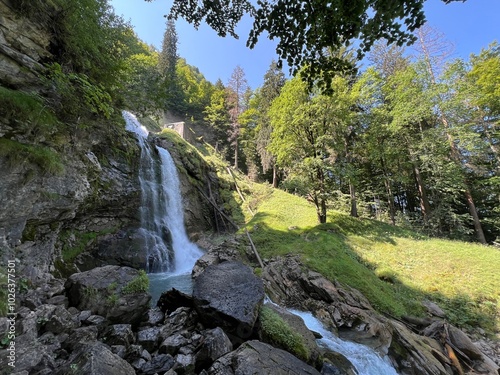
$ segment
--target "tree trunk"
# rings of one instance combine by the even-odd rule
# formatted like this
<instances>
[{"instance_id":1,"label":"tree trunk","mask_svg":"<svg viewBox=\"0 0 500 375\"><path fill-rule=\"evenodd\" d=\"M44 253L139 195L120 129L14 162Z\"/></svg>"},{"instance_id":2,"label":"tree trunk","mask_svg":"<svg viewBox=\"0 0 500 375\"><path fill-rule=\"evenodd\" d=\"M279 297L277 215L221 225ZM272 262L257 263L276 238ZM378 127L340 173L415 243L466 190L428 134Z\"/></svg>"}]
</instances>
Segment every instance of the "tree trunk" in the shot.
<instances>
[{"instance_id":1,"label":"tree trunk","mask_svg":"<svg viewBox=\"0 0 500 375\"><path fill-rule=\"evenodd\" d=\"M395 218L395 213L394 200L391 187L390 185L390 181L386 178L384 182L386 189L387 197L389 208L389 212L390 218L392 225L396 225Z\"/></svg>"},{"instance_id":2,"label":"tree trunk","mask_svg":"<svg viewBox=\"0 0 500 375\"><path fill-rule=\"evenodd\" d=\"M272 184L273 188L277 188L278 186L278 177L277 168L276 164L273 164L273 177Z\"/></svg>"},{"instance_id":3,"label":"tree trunk","mask_svg":"<svg viewBox=\"0 0 500 375\"><path fill-rule=\"evenodd\" d=\"M349 180L349 184L350 196L351 206L350 215L353 217L358 217L357 205L357 201L356 197L355 188L353 184Z\"/></svg>"},{"instance_id":4,"label":"tree trunk","mask_svg":"<svg viewBox=\"0 0 500 375\"><path fill-rule=\"evenodd\" d=\"M235 170L238 170L238 139L235 139L234 146L235 144L235 149L234 162L234 166Z\"/></svg>"},{"instance_id":5,"label":"tree trunk","mask_svg":"<svg viewBox=\"0 0 500 375\"><path fill-rule=\"evenodd\" d=\"M413 163L413 165L414 173L417 184L419 194L420 206L424 222L427 222L431 211L430 204L428 200L424 184L419 169L415 163Z\"/></svg>"}]
</instances>

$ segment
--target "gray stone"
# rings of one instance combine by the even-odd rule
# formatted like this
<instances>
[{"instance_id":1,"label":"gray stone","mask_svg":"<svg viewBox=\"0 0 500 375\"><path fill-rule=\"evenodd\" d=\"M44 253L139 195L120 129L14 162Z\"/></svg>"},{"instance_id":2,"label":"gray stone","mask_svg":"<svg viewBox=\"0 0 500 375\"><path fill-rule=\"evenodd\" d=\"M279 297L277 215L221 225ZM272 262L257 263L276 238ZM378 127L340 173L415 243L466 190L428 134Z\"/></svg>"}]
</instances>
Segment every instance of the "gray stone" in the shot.
<instances>
[{"instance_id":1,"label":"gray stone","mask_svg":"<svg viewBox=\"0 0 500 375\"><path fill-rule=\"evenodd\" d=\"M156 307L152 308L147 311L147 316L145 324L147 325L154 326L162 324L165 318L165 314L162 312L160 308Z\"/></svg>"},{"instance_id":2,"label":"gray stone","mask_svg":"<svg viewBox=\"0 0 500 375\"><path fill-rule=\"evenodd\" d=\"M174 358L175 362L174 367L173 367L178 374L195 374L195 359L194 355L190 354L179 354Z\"/></svg>"},{"instance_id":3,"label":"gray stone","mask_svg":"<svg viewBox=\"0 0 500 375\"><path fill-rule=\"evenodd\" d=\"M264 289L262 280L255 276L249 267L241 263L228 261L215 265L208 266L194 281L193 295L195 306L204 324L210 327L219 326L237 337L245 339L250 336L258 316L258 312L264 298Z\"/></svg>"},{"instance_id":4,"label":"gray stone","mask_svg":"<svg viewBox=\"0 0 500 375\"><path fill-rule=\"evenodd\" d=\"M204 368L206 367L222 356L232 351L233 345L228 337L220 327L209 330L203 332L204 338L200 347L195 356L196 362L196 369Z\"/></svg>"},{"instance_id":5,"label":"gray stone","mask_svg":"<svg viewBox=\"0 0 500 375\"><path fill-rule=\"evenodd\" d=\"M151 296L146 292L140 292L132 294L128 294L122 293L123 288L130 282L140 275L137 270L128 267L110 266L104 266L85 272L74 274L68 279L65 285L70 304L81 310L90 310L95 314L101 315L113 323L123 323L138 324L148 309ZM109 300L114 297L113 303Z\"/></svg>"},{"instance_id":6,"label":"gray stone","mask_svg":"<svg viewBox=\"0 0 500 375\"><path fill-rule=\"evenodd\" d=\"M97 341L98 333L98 328L95 326L86 326L84 327L80 327L72 330L68 338L64 341L63 346L66 350L71 351L79 344L85 343L90 344Z\"/></svg>"},{"instance_id":7,"label":"gray stone","mask_svg":"<svg viewBox=\"0 0 500 375\"><path fill-rule=\"evenodd\" d=\"M159 353L166 354L174 355L178 353L179 348L188 344L189 342L183 335L179 334L174 334L174 335L167 337L161 344L159 348Z\"/></svg>"},{"instance_id":8,"label":"gray stone","mask_svg":"<svg viewBox=\"0 0 500 375\"><path fill-rule=\"evenodd\" d=\"M54 333L57 334L65 332L66 333L75 328L79 326L79 321L75 319L71 313L63 306L57 306L52 315L46 323L45 325L45 329Z\"/></svg>"},{"instance_id":9,"label":"gray stone","mask_svg":"<svg viewBox=\"0 0 500 375\"><path fill-rule=\"evenodd\" d=\"M125 346L123 345L112 345L111 347L111 351L115 354L119 356L121 358L125 358L127 350Z\"/></svg>"},{"instance_id":10,"label":"gray stone","mask_svg":"<svg viewBox=\"0 0 500 375\"><path fill-rule=\"evenodd\" d=\"M168 371L173 367L175 362L173 356L166 354L158 354L152 357L151 361L147 362L141 369L141 372L145 375L151 375ZM176 374L175 372L172 373Z\"/></svg>"},{"instance_id":11,"label":"gray stone","mask_svg":"<svg viewBox=\"0 0 500 375\"><path fill-rule=\"evenodd\" d=\"M69 374L76 375L135 375L135 371L131 365L115 354L112 353L104 344L98 343L92 344L85 344L78 346L64 365L55 372L56 375L65 375Z\"/></svg>"},{"instance_id":12,"label":"gray stone","mask_svg":"<svg viewBox=\"0 0 500 375\"><path fill-rule=\"evenodd\" d=\"M127 347L135 343L135 337L130 324L115 324L117 325L112 325L106 328L102 335L102 341L111 346L112 345L123 345Z\"/></svg>"},{"instance_id":13,"label":"gray stone","mask_svg":"<svg viewBox=\"0 0 500 375\"><path fill-rule=\"evenodd\" d=\"M137 343L142 346L147 350L151 352L154 351L158 344L160 335L160 327L152 327L150 328L140 330L137 334Z\"/></svg>"},{"instance_id":14,"label":"gray stone","mask_svg":"<svg viewBox=\"0 0 500 375\"><path fill-rule=\"evenodd\" d=\"M320 373L315 369L284 350L278 349L259 341L248 341L240 346L238 349L225 355L217 360L208 370L208 375L250 374L269 375L319 375Z\"/></svg>"}]
</instances>

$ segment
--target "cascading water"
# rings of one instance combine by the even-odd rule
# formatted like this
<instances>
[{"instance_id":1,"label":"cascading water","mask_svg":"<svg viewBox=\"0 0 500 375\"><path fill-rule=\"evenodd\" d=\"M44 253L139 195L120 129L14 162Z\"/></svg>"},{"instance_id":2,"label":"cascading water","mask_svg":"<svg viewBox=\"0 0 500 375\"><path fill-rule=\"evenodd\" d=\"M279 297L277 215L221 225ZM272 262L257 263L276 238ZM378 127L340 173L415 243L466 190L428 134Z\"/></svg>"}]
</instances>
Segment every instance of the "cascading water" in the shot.
<instances>
[{"instance_id":1,"label":"cascading water","mask_svg":"<svg viewBox=\"0 0 500 375\"><path fill-rule=\"evenodd\" d=\"M139 123L136 117L130 113L124 111L123 116L126 122L126 128L137 136L141 150L140 169L139 176L142 193L140 213L141 219L141 227L140 232L145 242L144 246L147 252L147 271L151 274L160 274L149 278L162 280L181 275L189 274L198 258L202 255L202 251L188 239L184 224L184 216L180 191L180 184L175 164L168 151L159 147L155 147L160 158L156 157L153 147L147 142L148 133L147 129ZM162 285L162 292L166 286Z\"/></svg>"},{"instance_id":2,"label":"cascading water","mask_svg":"<svg viewBox=\"0 0 500 375\"><path fill-rule=\"evenodd\" d=\"M367 346L343 340L334 335L333 333L325 329L321 323L313 316L311 312L304 312L296 310L288 310L292 313L301 317L308 328L313 331L320 333L322 338L317 340L319 345L341 354L345 356L353 365L356 368L358 375L397 375L397 373L391 365L383 359L372 349Z\"/></svg>"}]
</instances>

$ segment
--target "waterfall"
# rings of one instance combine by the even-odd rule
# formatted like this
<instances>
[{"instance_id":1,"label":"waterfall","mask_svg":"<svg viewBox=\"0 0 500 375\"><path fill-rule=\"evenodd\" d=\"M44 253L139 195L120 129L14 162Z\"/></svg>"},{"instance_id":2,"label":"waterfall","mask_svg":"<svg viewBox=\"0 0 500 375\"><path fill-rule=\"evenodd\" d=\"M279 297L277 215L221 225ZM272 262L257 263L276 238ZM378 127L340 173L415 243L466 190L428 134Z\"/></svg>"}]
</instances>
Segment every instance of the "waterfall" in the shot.
<instances>
[{"instance_id":1,"label":"waterfall","mask_svg":"<svg viewBox=\"0 0 500 375\"><path fill-rule=\"evenodd\" d=\"M352 364L356 368L358 375L397 375L395 369L385 360L380 357L374 350L367 346L352 342L342 340L331 332L324 328L322 324L313 316L311 312L305 312L289 309L290 312L301 317L308 328L313 331L320 333L322 338L317 340L318 344L340 354L344 355Z\"/></svg>"},{"instance_id":2,"label":"waterfall","mask_svg":"<svg viewBox=\"0 0 500 375\"><path fill-rule=\"evenodd\" d=\"M169 276L190 273L196 261L202 254L201 250L188 239L184 224L184 215L180 190L180 184L175 164L168 151L156 146L157 157L152 146L146 141L149 133L145 127L141 125L135 116L128 112L124 111L123 116L126 122L126 129L136 134L141 150L139 177L141 189L141 204L140 211L141 227L139 231L144 240L144 245L147 252L147 272L152 273L162 273L167 272Z\"/></svg>"}]
</instances>

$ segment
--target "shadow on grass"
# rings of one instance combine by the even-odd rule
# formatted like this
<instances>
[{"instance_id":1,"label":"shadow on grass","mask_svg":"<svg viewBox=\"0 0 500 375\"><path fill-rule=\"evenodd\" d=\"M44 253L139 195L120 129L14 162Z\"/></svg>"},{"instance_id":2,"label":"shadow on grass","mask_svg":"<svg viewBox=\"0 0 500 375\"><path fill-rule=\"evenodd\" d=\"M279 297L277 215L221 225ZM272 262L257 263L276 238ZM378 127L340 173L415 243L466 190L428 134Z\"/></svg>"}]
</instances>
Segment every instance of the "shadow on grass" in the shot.
<instances>
[{"instance_id":1,"label":"shadow on grass","mask_svg":"<svg viewBox=\"0 0 500 375\"><path fill-rule=\"evenodd\" d=\"M498 302L493 298L472 296L461 294L451 299L438 291L430 293L409 286L399 279L397 273L386 267L382 269L376 265L365 260L349 245L347 234L352 234L383 242L395 244L393 237L403 237L419 239L414 233L370 220L334 217L332 222L307 228L293 227L286 229L273 229L266 225L265 220L269 215L265 213L257 213L248 226L255 245L263 258L269 258L291 254L299 255L303 263L309 268L320 273L332 281L336 280L359 290L366 296L374 308L380 312L399 318L405 315L414 316L424 316L426 312L422 304L424 300L435 301L447 314L447 320L458 327L481 327L491 333L499 329L500 312L497 307Z\"/></svg>"}]
</instances>

